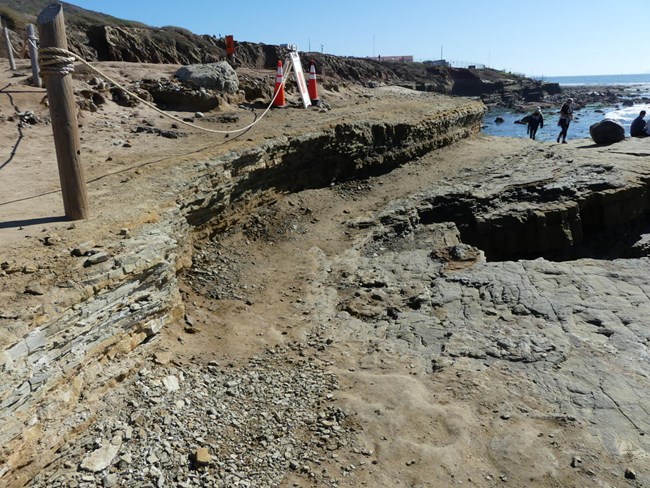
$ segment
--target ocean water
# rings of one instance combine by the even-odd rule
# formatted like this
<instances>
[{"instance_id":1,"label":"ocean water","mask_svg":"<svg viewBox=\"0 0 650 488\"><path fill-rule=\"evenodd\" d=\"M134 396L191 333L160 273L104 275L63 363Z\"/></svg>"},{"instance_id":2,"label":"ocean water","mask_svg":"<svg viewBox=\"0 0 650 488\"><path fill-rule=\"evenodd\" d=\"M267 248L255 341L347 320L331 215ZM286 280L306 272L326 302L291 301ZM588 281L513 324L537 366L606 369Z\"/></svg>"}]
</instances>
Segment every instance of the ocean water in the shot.
<instances>
[{"instance_id":1,"label":"ocean water","mask_svg":"<svg viewBox=\"0 0 650 488\"><path fill-rule=\"evenodd\" d=\"M558 83L564 86L617 85L628 85L643 84L650 85L650 73L644 74L633 74L611 75L572 76L544 77L540 79L545 82Z\"/></svg>"},{"instance_id":2,"label":"ocean water","mask_svg":"<svg viewBox=\"0 0 650 488\"><path fill-rule=\"evenodd\" d=\"M636 104L631 107L623 107L619 105L589 105L580 110L574 112L575 119L571 123L568 133L568 139L590 138L589 127L593 124L606 118L615 120L624 125L628 134L630 122L638 115L641 110L645 110L650 114L650 103ZM570 76L543 78L547 82L557 82L564 88L568 89L578 86L623 86L630 97L639 98L645 97L650 99L650 74L630 74L626 75ZM528 114L514 112L502 109L498 109L487 112L484 118L482 132L489 135L509 137L527 137L527 125L514 123ZM560 131L557 125L560 106L556 109L543 111L544 119L544 127L538 130L536 139L540 141L555 141ZM498 117L503 118L504 122L499 124L494 120Z\"/></svg>"}]
</instances>

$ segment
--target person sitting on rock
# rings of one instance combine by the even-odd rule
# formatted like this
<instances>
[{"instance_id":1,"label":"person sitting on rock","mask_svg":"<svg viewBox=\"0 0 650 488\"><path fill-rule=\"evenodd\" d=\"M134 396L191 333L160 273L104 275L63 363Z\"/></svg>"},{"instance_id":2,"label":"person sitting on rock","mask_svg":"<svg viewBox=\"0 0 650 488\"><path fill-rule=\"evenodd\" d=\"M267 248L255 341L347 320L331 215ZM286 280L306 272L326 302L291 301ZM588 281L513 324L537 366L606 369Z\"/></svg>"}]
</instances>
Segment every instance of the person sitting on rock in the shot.
<instances>
[{"instance_id":1,"label":"person sitting on rock","mask_svg":"<svg viewBox=\"0 0 650 488\"><path fill-rule=\"evenodd\" d=\"M541 107L537 107L537 109L529 116L528 121L528 127L527 131L531 139L535 140L538 127L543 129L544 124L544 120L541 111Z\"/></svg>"},{"instance_id":2,"label":"person sitting on rock","mask_svg":"<svg viewBox=\"0 0 650 488\"><path fill-rule=\"evenodd\" d=\"M630 129L630 137L648 137L647 128L647 123L644 119L646 113L645 109L639 112L639 116L634 119L631 124Z\"/></svg>"}]
</instances>

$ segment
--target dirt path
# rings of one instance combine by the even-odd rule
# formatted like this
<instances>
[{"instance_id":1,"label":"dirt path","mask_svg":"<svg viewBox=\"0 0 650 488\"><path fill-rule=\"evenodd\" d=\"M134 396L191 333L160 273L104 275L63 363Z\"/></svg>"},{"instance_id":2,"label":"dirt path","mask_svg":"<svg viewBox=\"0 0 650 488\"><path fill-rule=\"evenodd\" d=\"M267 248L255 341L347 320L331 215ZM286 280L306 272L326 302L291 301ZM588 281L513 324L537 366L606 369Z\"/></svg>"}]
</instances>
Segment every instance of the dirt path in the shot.
<instances>
[{"instance_id":1,"label":"dirt path","mask_svg":"<svg viewBox=\"0 0 650 488\"><path fill-rule=\"evenodd\" d=\"M360 232L347 226L347 222L366 218L392 200L426 189L430 183L469 171L479 171L484 161L505 156L504 151L516 151L532 145L527 139L504 142L496 138L479 137L438 151L386 175L366 180L345 182L323 189L305 191L288 196L276 195L277 201L260 208L257 212L242 214L233 218L240 223L225 235L214 235L217 249L207 250L207 256L229 255L228 261L235 263L236 273L228 277L234 280L235 296L250 301L250 305L243 307L240 300L218 300L217 304L205 301L193 312L190 305L197 302L195 295L189 295L186 301L190 306L188 314L206 317L214 312L221 325L231 329L234 337L228 340L220 327L218 333L224 341L223 353L233 350L233 358L244 360L260 351L260 347L272 346L286 334L293 340L304 332L306 318L296 314L296 300L304 301L310 291L308 285L318 271L314 248L319 249L326 256L337 256L349 250ZM255 338L253 343L244 348L248 319L253 316L265 317L268 323L260 332L270 335L264 339ZM293 317L292 323L281 326L282 317ZM231 314L239 316L237 325L232 324ZM191 350L205 342L200 338ZM296 324L304 324L296 332Z\"/></svg>"},{"instance_id":2,"label":"dirt path","mask_svg":"<svg viewBox=\"0 0 650 488\"><path fill-rule=\"evenodd\" d=\"M215 235L213 241L202 246L213 266L226 261L233 264L236 300L216 300L209 298L211 286L186 286L187 313L197 333L188 334L180 329L166 337L162 347L179 354L187 364L197 360L231 362L243 365L252 357L293 342L301 343L317 361L327 364L341 384L335 401L351 413L358 428L352 445L324 464L330 472L340 472L342 466L357 466L340 486L446 486L469 481L470 486L492 486L501 475L503 481L508 479L483 453L489 451L487 442L496 436L498 427L489 427L480 418L484 402L498 404L501 394L486 384L483 391L491 393L482 399L472 395L475 380L445 374L429 375L424 358L397 343L347 328L325 286L332 262L353 249L360 231L350 227L345 223L366 218L394 199L416 193L436 181L470 172L476 175L484 163L521 150L534 149L529 140L508 141L479 137L441 150L381 177L341 183L325 189L306 191L284 197L255 213L241 216L241 227L225 236ZM305 486L304 477L290 475L282 486ZM325 338L330 347L309 350L315 336ZM518 475L525 476L525 466ZM509 465L510 473L518 469Z\"/></svg>"}]
</instances>

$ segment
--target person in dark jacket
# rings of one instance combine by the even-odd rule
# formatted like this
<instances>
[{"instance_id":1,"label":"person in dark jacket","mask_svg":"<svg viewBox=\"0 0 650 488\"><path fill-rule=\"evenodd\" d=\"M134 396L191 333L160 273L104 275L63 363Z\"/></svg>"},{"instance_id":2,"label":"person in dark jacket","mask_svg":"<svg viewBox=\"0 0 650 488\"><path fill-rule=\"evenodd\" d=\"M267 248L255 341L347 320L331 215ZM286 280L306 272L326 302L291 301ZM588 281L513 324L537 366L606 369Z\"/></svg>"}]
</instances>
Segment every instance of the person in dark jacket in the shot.
<instances>
[{"instance_id":1,"label":"person in dark jacket","mask_svg":"<svg viewBox=\"0 0 650 488\"><path fill-rule=\"evenodd\" d=\"M647 124L644 118L646 114L645 109L639 112L639 116L634 119L631 124L630 129L630 137L644 137L648 136L647 129Z\"/></svg>"},{"instance_id":2,"label":"person in dark jacket","mask_svg":"<svg viewBox=\"0 0 650 488\"><path fill-rule=\"evenodd\" d=\"M541 112L541 108L539 107L529 116L528 123L528 133L531 139L535 140L538 128L543 128L544 124L543 116Z\"/></svg>"},{"instance_id":3,"label":"person in dark jacket","mask_svg":"<svg viewBox=\"0 0 650 488\"><path fill-rule=\"evenodd\" d=\"M573 118L573 99L569 98L562 106L560 112L560 118L557 125L561 127L561 131L557 138L558 144L562 139L562 143L566 143L566 139L569 126L570 123Z\"/></svg>"}]
</instances>

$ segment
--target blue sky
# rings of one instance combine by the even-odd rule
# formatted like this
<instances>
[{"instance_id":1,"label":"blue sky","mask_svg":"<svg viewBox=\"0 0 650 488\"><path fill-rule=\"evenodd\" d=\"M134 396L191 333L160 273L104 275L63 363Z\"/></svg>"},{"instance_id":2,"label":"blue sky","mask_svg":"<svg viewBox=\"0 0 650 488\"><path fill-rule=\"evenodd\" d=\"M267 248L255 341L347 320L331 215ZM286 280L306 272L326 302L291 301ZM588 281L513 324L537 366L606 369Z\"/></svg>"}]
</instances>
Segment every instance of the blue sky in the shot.
<instances>
[{"instance_id":1,"label":"blue sky","mask_svg":"<svg viewBox=\"0 0 650 488\"><path fill-rule=\"evenodd\" d=\"M204 0L71 0L77 6L158 27L172 25L186 28L197 34L234 35L235 40L271 44L295 43L301 51L313 50L343 56L413 55L416 61L444 58L451 61L482 64L532 76L553 76L640 73L650 73L650 35L650 0L624 0L617 5L610 0L351 0L301 1L245 0L226 1Z\"/></svg>"}]
</instances>

